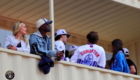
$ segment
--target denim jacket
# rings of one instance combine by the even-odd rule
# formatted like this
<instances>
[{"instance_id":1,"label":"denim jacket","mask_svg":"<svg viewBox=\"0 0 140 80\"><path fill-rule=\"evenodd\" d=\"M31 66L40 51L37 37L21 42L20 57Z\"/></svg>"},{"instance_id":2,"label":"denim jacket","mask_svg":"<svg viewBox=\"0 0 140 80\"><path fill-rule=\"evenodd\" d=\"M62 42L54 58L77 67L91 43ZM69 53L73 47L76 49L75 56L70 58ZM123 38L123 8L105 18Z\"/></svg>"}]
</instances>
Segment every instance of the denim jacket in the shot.
<instances>
[{"instance_id":1,"label":"denim jacket","mask_svg":"<svg viewBox=\"0 0 140 80\"><path fill-rule=\"evenodd\" d=\"M55 50L51 50L51 41L49 36L47 35L46 34L46 38L45 40L39 31L36 31L36 32L30 35L30 39L29 40L31 52L29 53L34 54L36 54L35 49L33 47L34 44L36 44L37 50L39 53L43 53L48 57L56 57L56 53L57 51L56 47Z\"/></svg>"},{"instance_id":2,"label":"denim jacket","mask_svg":"<svg viewBox=\"0 0 140 80\"><path fill-rule=\"evenodd\" d=\"M127 73L131 73L129 71L129 67L126 60L124 55L122 51L119 51L116 55L114 63L111 65L111 70L123 72Z\"/></svg>"}]
</instances>

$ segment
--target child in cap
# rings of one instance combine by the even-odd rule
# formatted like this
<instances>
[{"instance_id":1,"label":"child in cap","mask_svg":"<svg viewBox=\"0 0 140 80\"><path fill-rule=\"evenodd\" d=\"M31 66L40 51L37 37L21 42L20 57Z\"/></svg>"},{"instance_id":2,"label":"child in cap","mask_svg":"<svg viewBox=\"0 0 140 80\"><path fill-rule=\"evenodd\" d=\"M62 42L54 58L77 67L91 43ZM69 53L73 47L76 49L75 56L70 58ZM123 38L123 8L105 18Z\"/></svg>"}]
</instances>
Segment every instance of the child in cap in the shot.
<instances>
[{"instance_id":1,"label":"child in cap","mask_svg":"<svg viewBox=\"0 0 140 80\"><path fill-rule=\"evenodd\" d=\"M60 29L56 31L55 36L55 44L56 48L60 51L63 51L64 53L65 54L65 45L66 45L68 38L70 35L71 34L67 34L67 33L64 29ZM60 59L65 61L66 60L64 55L62 59Z\"/></svg>"}]
</instances>

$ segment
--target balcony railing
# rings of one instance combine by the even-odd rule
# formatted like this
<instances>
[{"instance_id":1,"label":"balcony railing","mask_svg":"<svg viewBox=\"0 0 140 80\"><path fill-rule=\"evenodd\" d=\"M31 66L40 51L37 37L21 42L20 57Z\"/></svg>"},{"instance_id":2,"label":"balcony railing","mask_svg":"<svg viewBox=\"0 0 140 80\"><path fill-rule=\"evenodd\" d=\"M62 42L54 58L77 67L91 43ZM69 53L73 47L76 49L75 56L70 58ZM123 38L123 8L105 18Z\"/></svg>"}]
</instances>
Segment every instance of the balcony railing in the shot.
<instances>
[{"instance_id":1,"label":"balcony railing","mask_svg":"<svg viewBox=\"0 0 140 80\"><path fill-rule=\"evenodd\" d=\"M93 67L88 66L74 63L62 61L55 61L54 60L55 64L53 68L51 68L50 73L45 75L42 71L39 70L38 65L39 60L41 59L40 56L30 54L17 51L10 50L6 49L0 48L0 64L1 62L0 69L0 80L7 80L5 76L5 74L8 70L12 70L15 74L15 76L13 80L140 80L140 76L136 75L129 74L120 72L118 72L110 70Z\"/></svg>"}]
</instances>

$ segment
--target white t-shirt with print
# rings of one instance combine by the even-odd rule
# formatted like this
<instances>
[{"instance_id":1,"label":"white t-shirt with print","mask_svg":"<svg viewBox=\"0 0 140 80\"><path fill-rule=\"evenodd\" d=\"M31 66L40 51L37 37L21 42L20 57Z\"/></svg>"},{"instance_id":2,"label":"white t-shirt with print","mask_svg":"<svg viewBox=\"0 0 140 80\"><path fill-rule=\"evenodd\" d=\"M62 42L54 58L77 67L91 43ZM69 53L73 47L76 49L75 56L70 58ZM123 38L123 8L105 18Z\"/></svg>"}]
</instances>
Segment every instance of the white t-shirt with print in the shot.
<instances>
[{"instance_id":1,"label":"white t-shirt with print","mask_svg":"<svg viewBox=\"0 0 140 80\"><path fill-rule=\"evenodd\" d=\"M71 58L71 62L82 64L96 67L104 68L106 64L106 60L105 53L104 49L100 46L95 44L88 44L78 47L74 53L74 54Z\"/></svg>"},{"instance_id":2,"label":"white t-shirt with print","mask_svg":"<svg viewBox=\"0 0 140 80\"><path fill-rule=\"evenodd\" d=\"M65 46L63 42L61 41L55 41L55 45L59 51L63 51L64 49L64 53L63 60L65 59Z\"/></svg>"}]
</instances>

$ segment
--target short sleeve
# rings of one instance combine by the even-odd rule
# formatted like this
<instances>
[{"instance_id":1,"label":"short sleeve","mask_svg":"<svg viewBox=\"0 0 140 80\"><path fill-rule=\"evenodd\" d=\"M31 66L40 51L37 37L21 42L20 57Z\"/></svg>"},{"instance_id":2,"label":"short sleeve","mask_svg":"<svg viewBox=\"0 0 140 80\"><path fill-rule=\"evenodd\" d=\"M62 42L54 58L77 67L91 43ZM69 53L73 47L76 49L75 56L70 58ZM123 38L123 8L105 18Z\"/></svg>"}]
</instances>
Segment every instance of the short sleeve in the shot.
<instances>
[{"instance_id":1,"label":"short sleeve","mask_svg":"<svg viewBox=\"0 0 140 80\"><path fill-rule=\"evenodd\" d=\"M98 64L98 67L103 68L105 68L106 62L105 52L103 48L102 51L102 52L100 56L101 56Z\"/></svg>"},{"instance_id":2,"label":"short sleeve","mask_svg":"<svg viewBox=\"0 0 140 80\"><path fill-rule=\"evenodd\" d=\"M55 42L55 46L57 47L57 50L61 51L65 50L64 46L65 48L64 44L62 44L61 42L56 44Z\"/></svg>"},{"instance_id":3,"label":"short sleeve","mask_svg":"<svg viewBox=\"0 0 140 80\"><path fill-rule=\"evenodd\" d=\"M127 62L129 67L130 66L134 65L134 62L128 59Z\"/></svg>"},{"instance_id":4,"label":"short sleeve","mask_svg":"<svg viewBox=\"0 0 140 80\"><path fill-rule=\"evenodd\" d=\"M63 51L64 50L62 45L57 45L57 49L60 51Z\"/></svg>"}]
</instances>

